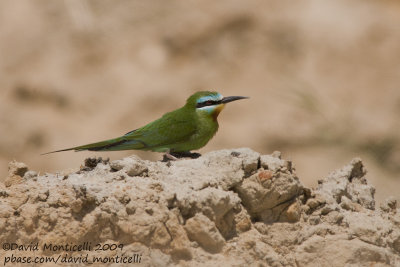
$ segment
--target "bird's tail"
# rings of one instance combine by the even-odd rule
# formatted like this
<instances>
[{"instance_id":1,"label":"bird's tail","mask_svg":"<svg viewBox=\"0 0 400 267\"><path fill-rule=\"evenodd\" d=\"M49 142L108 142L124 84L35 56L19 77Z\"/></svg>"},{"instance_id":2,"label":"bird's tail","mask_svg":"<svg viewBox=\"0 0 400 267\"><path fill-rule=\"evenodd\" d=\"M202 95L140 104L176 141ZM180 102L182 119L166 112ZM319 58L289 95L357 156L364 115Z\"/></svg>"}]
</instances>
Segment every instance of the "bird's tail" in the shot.
<instances>
[{"instance_id":1,"label":"bird's tail","mask_svg":"<svg viewBox=\"0 0 400 267\"><path fill-rule=\"evenodd\" d=\"M75 147L64 149L48 152L40 155L44 155L59 152L74 150L75 151L82 151L86 150L93 151L100 151L113 150L113 148L117 148L118 147L124 143L128 141L122 137L118 137L118 138L106 140L104 141L93 143Z\"/></svg>"}]
</instances>

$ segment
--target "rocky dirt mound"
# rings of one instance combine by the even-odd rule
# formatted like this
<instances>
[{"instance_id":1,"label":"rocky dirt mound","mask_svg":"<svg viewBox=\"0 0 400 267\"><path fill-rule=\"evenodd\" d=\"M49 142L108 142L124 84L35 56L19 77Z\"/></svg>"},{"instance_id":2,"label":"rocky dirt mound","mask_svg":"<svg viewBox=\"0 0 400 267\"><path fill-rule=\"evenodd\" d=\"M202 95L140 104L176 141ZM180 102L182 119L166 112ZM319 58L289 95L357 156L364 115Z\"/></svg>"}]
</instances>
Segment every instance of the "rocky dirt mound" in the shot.
<instances>
[{"instance_id":1,"label":"rocky dirt mound","mask_svg":"<svg viewBox=\"0 0 400 267\"><path fill-rule=\"evenodd\" d=\"M360 159L353 159L351 163L320 181L316 189L305 188L299 180L291 162L281 159L279 151L267 156L248 149L212 151L199 158L165 162L144 161L134 156L110 162L99 159L88 159L78 172L66 174L49 174L41 175L29 170L23 163L11 162L9 175L4 184L0 184L0 238L2 245L0 262L8 264L22 262L24 257L34 256L64 259L63 266L87 265L95 257L101 257L114 266L122 266L120 260L137 255L141 266L212 266L243 266L247 265L272 266L400 266L400 212L394 199L388 199L379 209L375 209L374 189L365 178L366 172ZM7 251L7 243L14 249Z\"/></svg>"}]
</instances>

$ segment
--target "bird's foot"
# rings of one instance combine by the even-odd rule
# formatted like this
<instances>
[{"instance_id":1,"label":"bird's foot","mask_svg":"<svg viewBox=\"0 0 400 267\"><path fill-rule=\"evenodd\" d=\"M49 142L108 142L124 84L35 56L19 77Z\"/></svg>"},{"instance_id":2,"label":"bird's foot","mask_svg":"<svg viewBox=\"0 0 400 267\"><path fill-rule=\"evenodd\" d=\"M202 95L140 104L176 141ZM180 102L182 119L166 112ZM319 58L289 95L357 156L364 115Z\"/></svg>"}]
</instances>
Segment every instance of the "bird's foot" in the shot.
<instances>
[{"instance_id":1,"label":"bird's foot","mask_svg":"<svg viewBox=\"0 0 400 267\"><path fill-rule=\"evenodd\" d=\"M179 159L170 153L167 153L163 155L163 160L161 161L166 162L172 160L177 160Z\"/></svg>"},{"instance_id":2,"label":"bird's foot","mask_svg":"<svg viewBox=\"0 0 400 267\"><path fill-rule=\"evenodd\" d=\"M195 159L200 157L202 155L199 153L192 153L188 151L186 152L171 152L170 154L176 157L177 158L186 158L184 157Z\"/></svg>"},{"instance_id":3,"label":"bird's foot","mask_svg":"<svg viewBox=\"0 0 400 267\"><path fill-rule=\"evenodd\" d=\"M163 158L163 162L171 160L177 160L180 158L190 158L195 159L200 157L201 155L200 153L182 152L170 152L165 154L164 154Z\"/></svg>"}]
</instances>

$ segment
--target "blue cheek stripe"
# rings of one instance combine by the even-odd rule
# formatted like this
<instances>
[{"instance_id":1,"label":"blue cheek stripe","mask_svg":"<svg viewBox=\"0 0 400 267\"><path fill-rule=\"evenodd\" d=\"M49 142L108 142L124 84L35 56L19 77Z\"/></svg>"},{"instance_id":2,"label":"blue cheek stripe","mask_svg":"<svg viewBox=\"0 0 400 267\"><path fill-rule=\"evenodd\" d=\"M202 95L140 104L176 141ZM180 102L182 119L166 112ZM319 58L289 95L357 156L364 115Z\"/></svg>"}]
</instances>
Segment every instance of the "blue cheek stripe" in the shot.
<instances>
[{"instance_id":1,"label":"blue cheek stripe","mask_svg":"<svg viewBox=\"0 0 400 267\"><path fill-rule=\"evenodd\" d=\"M202 97L197 100L197 103L206 102L204 101L212 100L217 101L222 99L222 95L218 93L217 94L205 96Z\"/></svg>"}]
</instances>

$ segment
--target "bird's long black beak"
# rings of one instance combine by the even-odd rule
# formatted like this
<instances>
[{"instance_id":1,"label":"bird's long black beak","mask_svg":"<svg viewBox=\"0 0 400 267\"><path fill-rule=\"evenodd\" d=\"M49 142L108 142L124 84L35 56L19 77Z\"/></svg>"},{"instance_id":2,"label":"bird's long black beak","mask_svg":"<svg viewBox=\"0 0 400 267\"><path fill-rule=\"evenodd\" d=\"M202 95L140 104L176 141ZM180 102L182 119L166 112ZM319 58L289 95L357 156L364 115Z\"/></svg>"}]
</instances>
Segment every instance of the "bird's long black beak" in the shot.
<instances>
[{"instance_id":1,"label":"bird's long black beak","mask_svg":"<svg viewBox=\"0 0 400 267\"><path fill-rule=\"evenodd\" d=\"M238 100L243 99L247 99L250 97L238 96L227 96L229 97L225 97L221 100L221 104L222 102L223 104Z\"/></svg>"}]
</instances>

